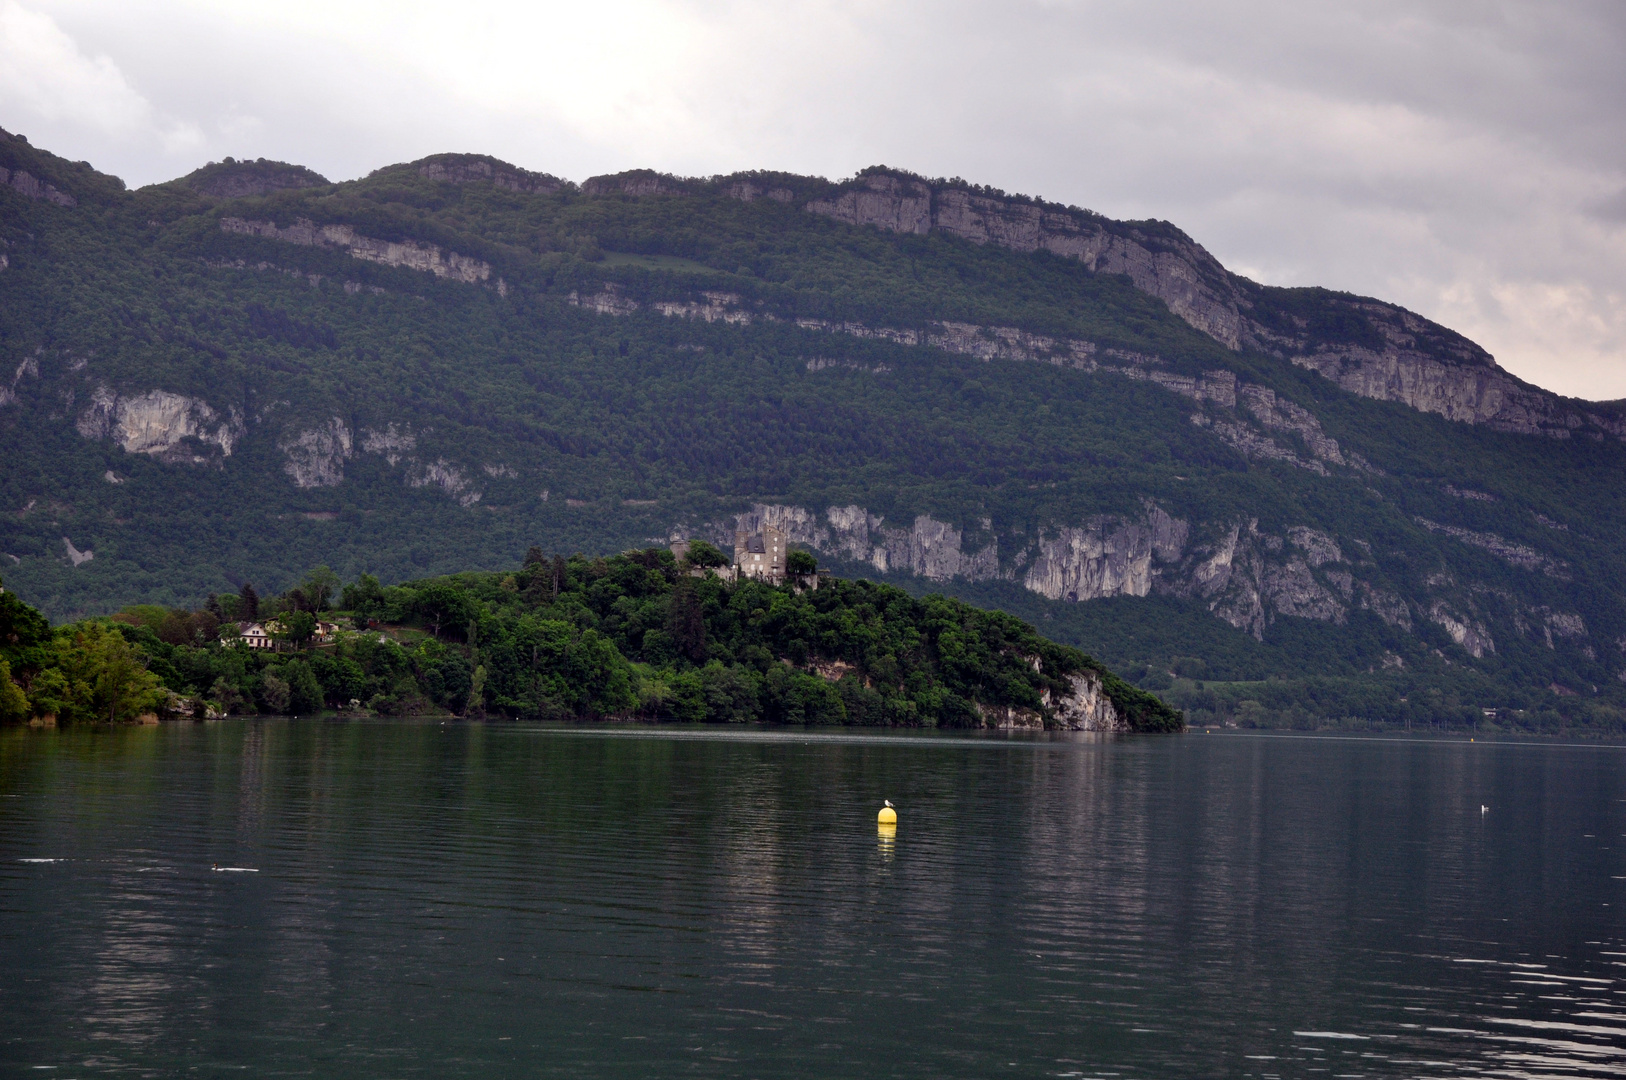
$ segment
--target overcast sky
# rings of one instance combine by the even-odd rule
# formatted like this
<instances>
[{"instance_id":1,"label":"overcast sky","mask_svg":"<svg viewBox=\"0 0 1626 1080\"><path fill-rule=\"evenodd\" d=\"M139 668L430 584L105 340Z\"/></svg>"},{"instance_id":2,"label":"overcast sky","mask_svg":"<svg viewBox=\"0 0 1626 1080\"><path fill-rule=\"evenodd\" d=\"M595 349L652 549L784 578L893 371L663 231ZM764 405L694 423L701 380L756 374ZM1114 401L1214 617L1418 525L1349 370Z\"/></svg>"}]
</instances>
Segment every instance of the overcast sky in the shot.
<instances>
[{"instance_id":1,"label":"overcast sky","mask_svg":"<svg viewBox=\"0 0 1626 1080\"><path fill-rule=\"evenodd\" d=\"M840 177L877 163L986 183L1124 217L1161 217L1181 226L1232 269L1272 285L1318 284L1393 300L1472 336L1520 377L1569 395L1626 398L1626 1L1566 0L1562 3L1053 0L1026 2L606 0L553 3L290 0L251 4L198 0L0 0L0 126L139 185L168 179L225 156L288 159L340 180L439 151L477 151L571 179L642 166L695 176L762 167Z\"/></svg>"}]
</instances>

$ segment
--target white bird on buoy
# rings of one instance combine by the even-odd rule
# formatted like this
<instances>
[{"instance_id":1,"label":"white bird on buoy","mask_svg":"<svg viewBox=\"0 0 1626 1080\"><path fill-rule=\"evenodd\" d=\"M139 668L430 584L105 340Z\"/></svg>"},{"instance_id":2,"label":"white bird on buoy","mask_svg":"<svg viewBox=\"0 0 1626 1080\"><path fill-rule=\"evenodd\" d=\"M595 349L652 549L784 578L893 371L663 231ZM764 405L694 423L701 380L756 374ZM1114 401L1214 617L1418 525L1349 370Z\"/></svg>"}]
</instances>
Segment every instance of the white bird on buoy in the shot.
<instances>
[{"instance_id":1,"label":"white bird on buoy","mask_svg":"<svg viewBox=\"0 0 1626 1080\"><path fill-rule=\"evenodd\" d=\"M1482 815L1488 813L1488 805L1481 804L1480 811Z\"/></svg>"},{"instance_id":2,"label":"white bird on buoy","mask_svg":"<svg viewBox=\"0 0 1626 1080\"><path fill-rule=\"evenodd\" d=\"M878 814L878 823L882 826L895 826L897 821L897 817L895 809L889 800L883 800L884 805Z\"/></svg>"}]
</instances>

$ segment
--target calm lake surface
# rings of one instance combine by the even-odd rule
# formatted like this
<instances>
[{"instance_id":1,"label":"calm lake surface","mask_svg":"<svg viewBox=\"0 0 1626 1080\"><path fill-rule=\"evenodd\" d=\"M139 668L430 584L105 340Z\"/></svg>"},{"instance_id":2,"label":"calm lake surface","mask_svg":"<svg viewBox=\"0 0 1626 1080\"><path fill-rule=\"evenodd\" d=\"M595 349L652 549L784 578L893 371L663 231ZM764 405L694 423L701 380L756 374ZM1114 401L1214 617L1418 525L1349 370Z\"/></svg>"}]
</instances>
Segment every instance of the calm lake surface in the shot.
<instances>
[{"instance_id":1,"label":"calm lake surface","mask_svg":"<svg viewBox=\"0 0 1626 1080\"><path fill-rule=\"evenodd\" d=\"M850 1077L1623 1076L1626 1066L1626 749L1545 745L1241 736L994 738L290 720L111 730L0 731L0 1072L10 1075L425 1077L560 1076ZM900 807L896 840L880 838L873 817L883 797Z\"/></svg>"}]
</instances>

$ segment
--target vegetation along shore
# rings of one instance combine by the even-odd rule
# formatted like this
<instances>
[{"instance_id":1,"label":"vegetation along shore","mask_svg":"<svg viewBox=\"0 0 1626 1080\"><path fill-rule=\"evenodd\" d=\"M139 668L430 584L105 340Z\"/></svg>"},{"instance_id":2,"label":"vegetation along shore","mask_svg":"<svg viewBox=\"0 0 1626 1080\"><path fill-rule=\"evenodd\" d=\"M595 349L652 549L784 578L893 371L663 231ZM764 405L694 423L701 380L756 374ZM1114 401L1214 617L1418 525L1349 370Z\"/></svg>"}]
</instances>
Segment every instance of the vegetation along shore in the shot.
<instances>
[{"instance_id":1,"label":"vegetation along shore","mask_svg":"<svg viewBox=\"0 0 1626 1080\"><path fill-rule=\"evenodd\" d=\"M13 593L0 593L0 722L46 724L211 718L232 714L416 715L450 713L472 718L627 719L962 728L1003 727L1162 732L1183 729L1183 714L1119 678L1081 651L1049 641L1015 617L939 596L916 597L894 586L798 573L781 584L720 574L707 565L723 561L711 546L697 542L682 557L654 548L603 558L548 556L533 547L518 571L455 574L385 587L368 574L341 588L335 574L321 567L280 597L261 599L252 588L211 597L197 610L133 605L117 615L52 626Z\"/></svg>"}]
</instances>

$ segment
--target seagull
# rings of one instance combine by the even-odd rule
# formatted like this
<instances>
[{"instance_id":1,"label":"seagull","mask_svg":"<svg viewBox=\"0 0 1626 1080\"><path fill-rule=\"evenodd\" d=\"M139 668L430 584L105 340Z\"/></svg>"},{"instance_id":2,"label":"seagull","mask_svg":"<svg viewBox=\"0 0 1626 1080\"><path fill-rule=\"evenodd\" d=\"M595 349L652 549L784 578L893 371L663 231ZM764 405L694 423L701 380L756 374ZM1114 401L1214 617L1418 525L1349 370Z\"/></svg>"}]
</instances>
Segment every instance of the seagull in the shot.
<instances>
[{"instance_id":1,"label":"seagull","mask_svg":"<svg viewBox=\"0 0 1626 1080\"><path fill-rule=\"evenodd\" d=\"M1487 814L1489 809L1487 805L1481 804L1480 811L1482 815Z\"/></svg>"},{"instance_id":2,"label":"seagull","mask_svg":"<svg viewBox=\"0 0 1626 1080\"><path fill-rule=\"evenodd\" d=\"M883 800L884 805L889 808L894 808L892 803L888 800Z\"/></svg>"}]
</instances>

